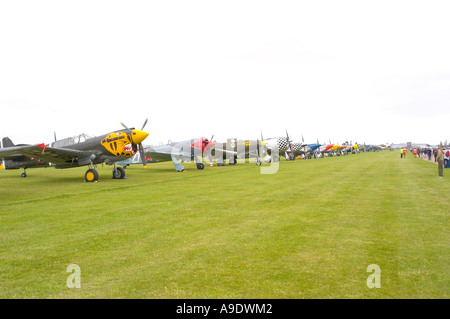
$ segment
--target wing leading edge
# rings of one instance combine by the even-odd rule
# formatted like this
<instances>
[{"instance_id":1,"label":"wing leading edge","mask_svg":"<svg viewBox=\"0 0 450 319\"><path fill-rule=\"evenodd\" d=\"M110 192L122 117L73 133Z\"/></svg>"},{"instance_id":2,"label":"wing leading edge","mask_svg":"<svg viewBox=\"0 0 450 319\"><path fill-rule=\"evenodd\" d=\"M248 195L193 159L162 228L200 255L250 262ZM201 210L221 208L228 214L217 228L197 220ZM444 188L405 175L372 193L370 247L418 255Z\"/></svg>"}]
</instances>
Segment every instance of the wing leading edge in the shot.
<instances>
[{"instance_id":1,"label":"wing leading edge","mask_svg":"<svg viewBox=\"0 0 450 319\"><path fill-rule=\"evenodd\" d=\"M57 166L65 166L73 164L75 162L79 162L76 164L80 165L80 162L90 159L93 154L90 152L76 150L72 149L48 147L43 144L37 144L31 145L9 147L0 149L0 158L5 158L12 157L18 155L26 156L26 157L39 159L39 160L53 163Z\"/></svg>"}]
</instances>

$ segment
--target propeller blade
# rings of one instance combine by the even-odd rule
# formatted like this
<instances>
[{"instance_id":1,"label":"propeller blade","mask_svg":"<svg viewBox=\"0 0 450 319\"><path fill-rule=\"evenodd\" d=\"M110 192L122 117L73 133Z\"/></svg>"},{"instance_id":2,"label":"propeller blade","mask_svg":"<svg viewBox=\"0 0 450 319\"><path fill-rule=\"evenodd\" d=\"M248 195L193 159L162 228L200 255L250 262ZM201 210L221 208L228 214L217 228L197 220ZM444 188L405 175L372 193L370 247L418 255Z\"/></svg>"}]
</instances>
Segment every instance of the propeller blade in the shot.
<instances>
[{"instance_id":1,"label":"propeller blade","mask_svg":"<svg viewBox=\"0 0 450 319\"><path fill-rule=\"evenodd\" d=\"M148 121L148 119L147 117L141 129L142 131L146 125Z\"/></svg>"},{"instance_id":2,"label":"propeller blade","mask_svg":"<svg viewBox=\"0 0 450 319\"><path fill-rule=\"evenodd\" d=\"M287 142L289 146L290 152L291 150L291 155L294 156L293 153L294 155L293 147L290 140L287 130L286 128L286 130Z\"/></svg>"},{"instance_id":3,"label":"propeller blade","mask_svg":"<svg viewBox=\"0 0 450 319\"><path fill-rule=\"evenodd\" d=\"M141 158L142 164L143 162L144 167L146 167L146 160L145 153L143 148L142 143L139 143L139 153Z\"/></svg>"},{"instance_id":4,"label":"propeller blade","mask_svg":"<svg viewBox=\"0 0 450 319\"><path fill-rule=\"evenodd\" d=\"M54 139L55 143L57 140L56 136L56 132L54 132Z\"/></svg>"},{"instance_id":5,"label":"propeller blade","mask_svg":"<svg viewBox=\"0 0 450 319\"><path fill-rule=\"evenodd\" d=\"M121 125L126 129L131 132L133 131L127 127L124 123L120 122Z\"/></svg>"},{"instance_id":6,"label":"propeller blade","mask_svg":"<svg viewBox=\"0 0 450 319\"><path fill-rule=\"evenodd\" d=\"M257 142L256 146L257 150L257 156L259 160L260 157L260 148L261 146L259 141L257 138Z\"/></svg>"}]
</instances>

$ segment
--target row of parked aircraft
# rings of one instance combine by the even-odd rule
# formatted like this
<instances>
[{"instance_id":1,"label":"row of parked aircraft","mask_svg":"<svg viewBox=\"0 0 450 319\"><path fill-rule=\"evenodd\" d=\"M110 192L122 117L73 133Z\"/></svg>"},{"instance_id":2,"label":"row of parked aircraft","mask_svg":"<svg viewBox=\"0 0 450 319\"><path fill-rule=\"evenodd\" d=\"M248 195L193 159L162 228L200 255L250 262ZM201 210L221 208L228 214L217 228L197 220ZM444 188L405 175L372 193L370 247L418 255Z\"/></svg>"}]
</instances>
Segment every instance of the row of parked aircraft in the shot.
<instances>
[{"instance_id":1,"label":"row of parked aircraft","mask_svg":"<svg viewBox=\"0 0 450 319\"><path fill-rule=\"evenodd\" d=\"M251 140L242 140L235 138L228 138L227 142L221 143L203 137L157 146L142 146L149 133L143 131L147 123L146 119L141 129L129 128L121 122L123 129L114 132L91 138L84 134L74 137L57 140L50 144L26 144L16 145L7 137L3 138L0 150L0 168L7 169L23 169L22 177L27 177L26 169L37 167L47 167L51 166L60 169L83 166L90 166L85 175L85 182L95 182L99 180L99 175L95 168L96 165L104 163L113 166L113 179L125 179L125 168L134 164L141 164L145 166L149 163L168 161L172 161L176 171L186 171L182 163L195 161L197 169L204 169L203 159L207 159L212 167L215 161L219 166L223 166L227 161L231 165L246 159L254 160L257 165L261 165L261 157L266 164L275 161L279 161L281 156L288 160L316 158L327 156L338 156L372 149L377 146L364 146L356 143L332 144L305 144L302 137L302 143L292 142L286 130L286 137L278 137L264 140L261 132L261 139Z\"/></svg>"}]
</instances>

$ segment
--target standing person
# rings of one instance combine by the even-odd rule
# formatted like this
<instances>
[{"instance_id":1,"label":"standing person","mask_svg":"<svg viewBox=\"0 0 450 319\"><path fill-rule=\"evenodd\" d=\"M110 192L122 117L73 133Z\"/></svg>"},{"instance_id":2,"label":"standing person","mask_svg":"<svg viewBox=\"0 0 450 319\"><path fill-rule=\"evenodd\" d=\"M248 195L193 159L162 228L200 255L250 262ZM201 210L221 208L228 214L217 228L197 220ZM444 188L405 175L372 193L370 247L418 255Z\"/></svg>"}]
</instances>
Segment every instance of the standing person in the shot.
<instances>
[{"instance_id":1,"label":"standing person","mask_svg":"<svg viewBox=\"0 0 450 319\"><path fill-rule=\"evenodd\" d=\"M434 148L433 151L434 159L435 163L437 160L436 159L438 151L437 148Z\"/></svg>"},{"instance_id":2,"label":"standing person","mask_svg":"<svg viewBox=\"0 0 450 319\"><path fill-rule=\"evenodd\" d=\"M443 147L441 146L438 151L437 153L437 157L436 157L438 165L438 173L440 180L443 176L443 164L444 160Z\"/></svg>"},{"instance_id":3,"label":"standing person","mask_svg":"<svg viewBox=\"0 0 450 319\"><path fill-rule=\"evenodd\" d=\"M402 159L403 157L403 149L400 149L401 157Z\"/></svg>"},{"instance_id":4,"label":"standing person","mask_svg":"<svg viewBox=\"0 0 450 319\"><path fill-rule=\"evenodd\" d=\"M406 158L407 150L405 147L403 150L403 158Z\"/></svg>"},{"instance_id":5,"label":"standing person","mask_svg":"<svg viewBox=\"0 0 450 319\"><path fill-rule=\"evenodd\" d=\"M414 148L413 153L413 154L416 159L417 155L417 148Z\"/></svg>"},{"instance_id":6,"label":"standing person","mask_svg":"<svg viewBox=\"0 0 450 319\"><path fill-rule=\"evenodd\" d=\"M430 147L428 150L428 160L431 161L431 157L432 151Z\"/></svg>"},{"instance_id":7,"label":"standing person","mask_svg":"<svg viewBox=\"0 0 450 319\"><path fill-rule=\"evenodd\" d=\"M450 149L447 149L443 151L444 153L444 168L450 168Z\"/></svg>"}]
</instances>

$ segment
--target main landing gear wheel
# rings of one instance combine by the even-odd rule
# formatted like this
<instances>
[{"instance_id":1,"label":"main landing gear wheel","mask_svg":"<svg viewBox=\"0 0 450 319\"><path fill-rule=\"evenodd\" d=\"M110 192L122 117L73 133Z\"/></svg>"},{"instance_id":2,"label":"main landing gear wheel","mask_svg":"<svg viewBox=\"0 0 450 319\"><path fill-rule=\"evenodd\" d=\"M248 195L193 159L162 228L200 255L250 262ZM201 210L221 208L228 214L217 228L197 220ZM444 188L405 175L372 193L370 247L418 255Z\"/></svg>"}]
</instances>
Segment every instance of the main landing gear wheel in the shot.
<instances>
[{"instance_id":1,"label":"main landing gear wheel","mask_svg":"<svg viewBox=\"0 0 450 319\"><path fill-rule=\"evenodd\" d=\"M27 176L27 174L25 172L21 174L21 176L22 178L26 178Z\"/></svg>"},{"instance_id":2,"label":"main landing gear wheel","mask_svg":"<svg viewBox=\"0 0 450 319\"><path fill-rule=\"evenodd\" d=\"M113 179L125 179L125 172L124 168L120 167L117 167L117 168L113 170Z\"/></svg>"},{"instance_id":3,"label":"main landing gear wheel","mask_svg":"<svg viewBox=\"0 0 450 319\"><path fill-rule=\"evenodd\" d=\"M202 170L206 167L205 166L203 163L197 163L197 169Z\"/></svg>"},{"instance_id":4,"label":"main landing gear wheel","mask_svg":"<svg viewBox=\"0 0 450 319\"><path fill-rule=\"evenodd\" d=\"M99 178L99 176L98 172L94 169L90 169L86 171L85 176L85 181L88 182L97 182Z\"/></svg>"},{"instance_id":5,"label":"main landing gear wheel","mask_svg":"<svg viewBox=\"0 0 450 319\"><path fill-rule=\"evenodd\" d=\"M261 161L258 160L256 163L257 166L260 166L261 165Z\"/></svg>"}]
</instances>

